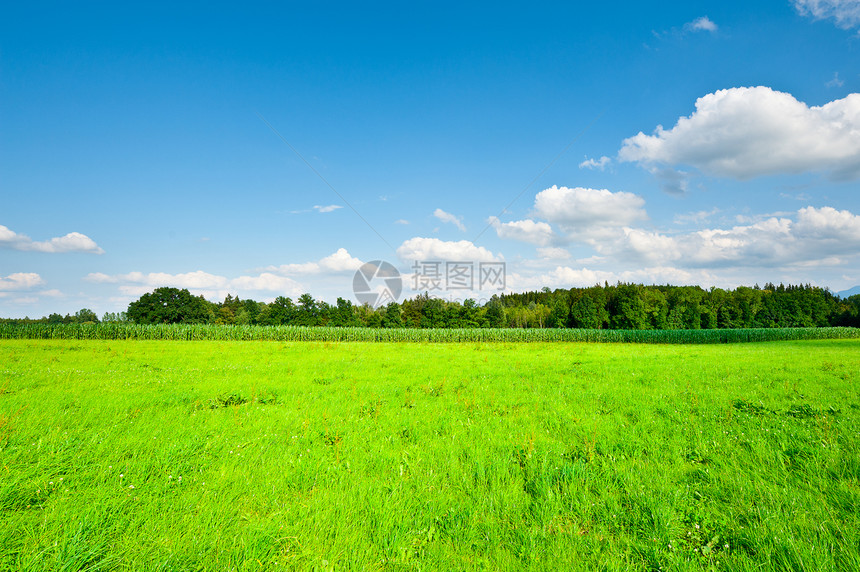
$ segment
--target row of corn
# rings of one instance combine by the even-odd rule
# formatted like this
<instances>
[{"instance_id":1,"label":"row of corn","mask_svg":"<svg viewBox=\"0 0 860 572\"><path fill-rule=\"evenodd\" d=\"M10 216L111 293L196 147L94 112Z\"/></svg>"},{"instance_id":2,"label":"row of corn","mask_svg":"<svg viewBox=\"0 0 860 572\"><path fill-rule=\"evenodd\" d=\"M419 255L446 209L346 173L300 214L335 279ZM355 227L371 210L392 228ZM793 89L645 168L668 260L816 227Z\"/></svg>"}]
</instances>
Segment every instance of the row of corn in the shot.
<instances>
[{"instance_id":1,"label":"row of corn","mask_svg":"<svg viewBox=\"0 0 860 572\"><path fill-rule=\"evenodd\" d=\"M0 324L0 339L153 340L318 341L343 342L597 342L695 344L860 338L860 329L843 327L698 330L630 330L466 328L462 329L385 329L350 327L323 327L184 324L145 325L122 323L101 323L94 324Z\"/></svg>"}]
</instances>

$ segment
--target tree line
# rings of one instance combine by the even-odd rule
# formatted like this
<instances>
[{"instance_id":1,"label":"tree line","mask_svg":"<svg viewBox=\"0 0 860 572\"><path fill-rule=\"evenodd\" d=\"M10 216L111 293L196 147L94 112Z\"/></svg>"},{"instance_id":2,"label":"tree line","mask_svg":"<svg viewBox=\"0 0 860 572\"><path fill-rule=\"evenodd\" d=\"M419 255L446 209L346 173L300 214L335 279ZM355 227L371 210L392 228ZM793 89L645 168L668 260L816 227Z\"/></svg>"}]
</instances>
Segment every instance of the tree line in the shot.
<instances>
[{"instance_id":1,"label":"tree line","mask_svg":"<svg viewBox=\"0 0 860 572\"><path fill-rule=\"evenodd\" d=\"M165 287L146 294L130 304L125 313L105 313L101 321L126 321L143 324L170 323L195 323L247 325L350 326L388 328L467 328L471 327L568 328L643 330L765 328L845 326L860 327L860 295L842 299L828 290L808 285L773 285L742 287L730 290L692 286L650 286L622 283L606 284L586 288L552 289L495 296L482 305L470 299L460 302L434 298L425 293L398 303L393 302L375 309L339 297L334 305L317 299L310 294L303 294L295 300L281 295L269 304L229 295L221 302L211 302L184 289ZM94 312L84 308L73 316L55 314L36 320L3 320L31 323L86 323L99 321Z\"/></svg>"}]
</instances>

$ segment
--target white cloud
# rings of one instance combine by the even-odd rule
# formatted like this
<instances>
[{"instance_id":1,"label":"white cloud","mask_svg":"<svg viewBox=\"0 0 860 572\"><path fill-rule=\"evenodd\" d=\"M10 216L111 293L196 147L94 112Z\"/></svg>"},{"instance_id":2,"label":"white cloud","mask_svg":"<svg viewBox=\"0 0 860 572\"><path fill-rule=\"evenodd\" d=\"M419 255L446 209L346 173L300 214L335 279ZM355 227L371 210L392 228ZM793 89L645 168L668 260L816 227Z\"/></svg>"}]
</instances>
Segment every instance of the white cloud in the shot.
<instances>
[{"instance_id":1,"label":"white cloud","mask_svg":"<svg viewBox=\"0 0 860 572\"><path fill-rule=\"evenodd\" d=\"M478 262L501 261L503 257L495 255L484 247L479 247L467 240L455 241L445 241L435 238L414 237L405 241L397 250L398 256L404 261L463 261Z\"/></svg>"},{"instance_id":2,"label":"white cloud","mask_svg":"<svg viewBox=\"0 0 860 572\"><path fill-rule=\"evenodd\" d=\"M715 207L707 211L702 211L692 212L685 214L679 214L674 217L675 224L701 223L709 219L713 216L721 212L720 208Z\"/></svg>"},{"instance_id":3,"label":"white cloud","mask_svg":"<svg viewBox=\"0 0 860 572\"><path fill-rule=\"evenodd\" d=\"M462 217L458 217L455 215L446 212L438 208L434 211L433 216L445 223L449 223L454 225L461 231L465 232L466 228L462 222Z\"/></svg>"},{"instance_id":4,"label":"white cloud","mask_svg":"<svg viewBox=\"0 0 860 572\"><path fill-rule=\"evenodd\" d=\"M837 87L841 87L844 85L844 81L839 78L838 72L834 72L833 78L827 82L826 82L825 86L829 88Z\"/></svg>"},{"instance_id":5,"label":"white cloud","mask_svg":"<svg viewBox=\"0 0 860 572\"><path fill-rule=\"evenodd\" d=\"M799 210L795 230L806 240L824 240L831 241L833 245L843 252L860 252L860 217L846 210L837 210L831 207L823 207L819 209L809 206Z\"/></svg>"},{"instance_id":6,"label":"white cloud","mask_svg":"<svg viewBox=\"0 0 860 572\"><path fill-rule=\"evenodd\" d=\"M112 275L107 275L103 273L91 273L86 276L85 280L96 283L128 283L144 285L150 287L170 287L194 289L213 288L224 288L230 283L228 278L200 271L196 271L185 273L173 274L156 272L146 273L135 271L126 274Z\"/></svg>"},{"instance_id":7,"label":"white cloud","mask_svg":"<svg viewBox=\"0 0 860 572\"><path fill-rule=\"evenodd\" d=\"M95 273L89 273L85 278L86 281L97 283L115 283L119 281L117 277L108 275L100 272Z\"/></svg>"},{"instance_id":8,"label":"white cloud","mask_svg":"<svg viewBox=\"0 0 860 572\"><path fill-rule=\"evenodd\" d=\"M321 213L327 213L343 208L341 205L337 205L334 204L332 205L323 206L319 205L313 205L313 209Z\"/></svg>"},{"instance_id":9,"label":"white cloud","mask_svg":"<svg viewBox=\"0 0 860 572\"><path fill-rule=\"evenodd\" d=\"M105 252L95 242L86 235L77 232L73 232L61 237L42 242L33 242L30 249L42 252L54 253L69 252L86 252L100 254Z\"/></svg>"},{"instance_id":10,"label":"white cloud","mask_svg":"<svg viewBox=\"0 0 860 572\"><path fill-rule=\"evenodd\" d=\"M302 286L290 278L265 272L255 276L240 276L233 279L200 271L193 272L174 274L155 272L151 273L133 272L111 276L101 273L92 273L86 276L85 280L98 283L118 284L119 292L131 296L138 296L159 287L170 287L186 289L196 295L201 295L210 299L220 299L231 293L252 291L257 292L276 292L280 294L297 295L303 291Z\"/></svg>"},{"instance_id":11,"label":"white cloud","mask_svg":"<svg viewBox=\"0 0 860 572\"><path fill-rule=\"evenodd\" d=\"M767 87L723 89L698 99L695 112L688 117L681 117L670 131L658 126L653 135L638 134L623 141L618 158L623 161L634 161L649 167L655 164L691 165L708 174L743 179L779 173L824 172L834 179L852 179L860 177L860 94L852 94L821 106L809 107L789 94L775 91Z\"/></svg>"},{"instance_id":12,"label":"white cloud","mask_svg":"<svg viewBox=\"0 0 860 572\"><path fill-rule=\"evenodd\" d=\"M536 194L534 210L537 216L560 226L567 232L574 236L585 237L599 233L604 229L629 225L635 221L647 218L644 208L644 199L634 194L625 192L614 192L604 189L600 190L580 187L572 188L554 186Z\"/></svg>"},{"instance_id":13,"label":"white cloud","mask_svg":"<svg viewBox=\"0 0 860 572\"><path fill-rule=\"evenodd\" d=\"M598 243L596 247L598 252L605 253L621 254L628 258L651 263L660 263L668 260L673 261L681 257L679 248L675 239L660 233L631 228L623 228L623 236L609 243Z\"/></svg>"},{"instance_id":14,"label":"white cloud","mask_svg":"<svg viewBox=\"0 0 860 572\"><path fill-rule=\"evenodd\" d=\"M806 16L810 16L816 20L829 19L834 20L837 26L844 29L848 29L860 26L860 1L856 0L794 0L794 5L800 14Z\"/></svg>"},{"instance_id":15,"label":"white cloud","mask_svg":"<svg viewBox=\"0 0 860 572\"><path fill-rule=\"evenodd\" d=\"M591 269L586 267L576 268L565 266L559 266L545 273L525 276L517 273L511 273L508 277L508 285L513 291L536 290L545 287L556 288L588 287L598 284L624 282L651 284L665 284L670 283L674 285L695 284L709 284L713 283L713 277L705 271L690 271L670 266L659 266L647 267L626 271L618 271Z\"/></svg>"},{"instance_id":16,"label":"white cloud","mask_svg":"<svg viewBox=\"0 0 860 572\"><path fill-rule=\"evenodd\" d=\"M607 156L603 156L596 160L592 158L588 158L579 164L579 168L596 169L602 171L606 168L605 167L611 163L611 159Z\"/></svg>"},{"instance_id":17,"label":"white cloud","mask_svg":"<svg viewBox=\"0 0 860 572\"><path fill-rule=\"evenodd\" d=\"M395 221L395 224L402 225L408 225L410 224L408 220L404 219L399 219Z\"/></svg>"},{"instance_id":18,"label":"white cloud","mask_svg":"<svg viewBox=\"0 0 860 572\"><path fill-rule=\"evenodd\" d=\"M336 252L326 257L322 258L319 262L321 269L325 271L338 272L355 271L362 265L362 261L357 258L351 256L345 248L339 248Z\"/></svg>"},{"instance_id":19,"label":"white cloud","mask_svg":"<svg viewBox=\"0 0 860 572\"><path fill-rule=\"evenodd\" d=\"M150 273L132 272L126 274L110 275L102 273L91 273L84 278L89 282L105 284L116 284L119 292L127 296L137 297L158 287L186 288L196 295L201 295L211 300L221 300L228 294L238 294L242 296L256 296L260 293L272 293L276 295L296 296L307 291L306 286L293 279L297 275L318 276L325 281L332 276L355 271L362 265L362 261L350 255L346 249L340 248L334 253L315 262L266 267L257 274L229 277L198 271L174 274L155 272Z\"/></svg>"},{"instance_id":20,"label":"white cloud","mask_svg":"<svg viewBox=\"0 0 860 572\"><path fill-rule=\"evenodd\" d=\"M26 235L16 233L7 227L0 225L0 248L10 248L22 251L31 251L49 253L81 252L88 253L102 254L105 252L92 239L85 235L77 232L71 232L62 237L57 237L44 241L34 241Z\"/></svg>"},{"instance_id":21,"label":"white cloud","mask_svg":"<svg viewBox=\"0 0 860 572\"><path fill-rule=\"evenodd\" d=\"M844 263L860 254L860 216L845 210L840 211L830 207L806 207L794 213L793 217L771 217L746 225L740 225L725 229L704 229L674 236L625 227L623 236L595 243L595 248L602 254L653 265L672 265L684 268L759 268L790 267L814 264L824 261L828 264Z\"/></svg>"},{"instance_id":22,"label":"white cloud","mask_svg":"<svg viewBox=\"0 0 860 572\"><path fill-rule=\"evenodd\" d=\"M551 243L555 238L551 226L545 222L538 222L531 220L525 220L502 223L497 217L493 216L489 218L490 225L494 228L498 236L501 238L517 240L541 246L545 246Z\"/></svg>"},{"instance_id":23,"label":"white cloud","mask_svg":"<svg viewBox=\"0 0 860 572\"><path fill-rule=\"evenodd\" d=\"M811 200L811 195L804 193L791 194L787 193L780 193L779 196L785 199L807 202Z\"/></svg>"},{"instance_id":24,"label":"white cloud","mask_svg":"<svg viewBox=\"0 0 860 572\"><path fill-rule=\"evenodd\" d=\"M514 291L538 290L545 287L556 288L586 287L601 284L605 281L617 281L617 275L610 271L596 270L584 268L577 269L564 266L557 266L554 270L540 274L530 275L524 275L514 272L510 273L507 278L507 286Z\"/></svg>"},{"instance_id":25,"label":"white cloud","mask_svg":"<svg viewBox=\"0 0 860 572\"><path fill-rule=\"evenodd\" d=\"M740 224L753 224L773 218L783 218L793 216L796 211L776 211L771 213L761 214L754 214L750 215L744 214L739 214L734 217L736 222Z\"/></svg>"},{"instance_id":26,"label":"white cloud","mask_svg":"<svg viewBox=\"0 0 860 572\"><path fill-rule=\"evenodd\" d=\"M340 248L334 253L315 262L298 263L267 267L266 270L278 272L285 275L294 274L318 274L328 272L338 272L355 271L362 265L362 261L356 258L351 256L345 248Z\"/></svg>"},{"instance_id":27,"label":"white cloud","mask_svg":"<svg viewBox=\"0 0 860 572\"><path fill-rule=\"evenodd\" d=\"M684 25L684 28L689 31L700 31L717 32L718 26L706 16L702 16Z\"/></svg>"},{"instance_id":28,"label":"white cloud","mask_svg":"<svg viewBox=\"0 0 860 572\"><path fill-rule=\"evenodd\" d=\"M264 272L256 276L241 276L230 281L230 287L240 291L244 290L278 292L297 292L302 289L297 282L287 277Z\"/></svg>"},{"instance_id":29,"label":"white cloud","mask_svg":"<svg viewBox=\"0 0 860 572\"><path fill-rule=\"evenodd\" d=\"M35 273L15 273L4 277L0 276L0 291L14 292L30 290L45 283L39 274ZM6 227L0 227L1 232Z\"/></svg>"},{"instance_id":30,"label":"white cloud","mask_svg":"<svg viewBox=\"0 0 860 572\"><path fill-rule=\"evenodd\" d=\"M7 227L0 225L0 244L12 244L18 242L23 239L27 239L23 235L19 235Z\"/></svg>"},{"instance_id":31,"label":"white cloud","mask_svg":"<svg viewBox=\"0 0 860 572\"><path fill-rule=\"evenodd\" d=\"M542 247L537 249L538 256L542 259L549 260L562 260L571 258L571 253L566 249L558 247Z\"/></svg>"}]
</instances>

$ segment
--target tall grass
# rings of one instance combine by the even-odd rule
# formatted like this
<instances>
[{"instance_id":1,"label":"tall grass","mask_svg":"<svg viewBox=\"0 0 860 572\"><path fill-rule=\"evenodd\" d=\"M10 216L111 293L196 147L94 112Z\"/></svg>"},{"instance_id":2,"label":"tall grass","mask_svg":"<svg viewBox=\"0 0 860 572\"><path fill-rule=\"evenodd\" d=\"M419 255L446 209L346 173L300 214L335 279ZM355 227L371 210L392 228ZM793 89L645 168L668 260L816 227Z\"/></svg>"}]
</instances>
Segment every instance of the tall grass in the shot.
<instances>
[{"instance_id":1,"label":"tall grass","mask_svg":"<svg viewBox=\"0 0 860 572\"><path fill-rule=\"evenodd\" d=\"M734 329L708 330L600 330L578 329L489 329L473 328L451 329L387 329L348 327L238 326L191 324L140 325L135 324L106 323L102 324L0 324L0 339L145 340L276 341L403 342L561 342L699 344L827 339L860 339L860 329L847 327Z\"/></svg>"},{"instance_id":2,"label":"tall grass","mask_svg":"<svg viewBox=\"0 0 860 572\"><path fill-rule=\"evenodd\" d=\"M0 572L149 571L515 571L860 571L860 339L700 346L617 344L467 344L5 340L0 343Z\"/></svg>"}]
</instances>

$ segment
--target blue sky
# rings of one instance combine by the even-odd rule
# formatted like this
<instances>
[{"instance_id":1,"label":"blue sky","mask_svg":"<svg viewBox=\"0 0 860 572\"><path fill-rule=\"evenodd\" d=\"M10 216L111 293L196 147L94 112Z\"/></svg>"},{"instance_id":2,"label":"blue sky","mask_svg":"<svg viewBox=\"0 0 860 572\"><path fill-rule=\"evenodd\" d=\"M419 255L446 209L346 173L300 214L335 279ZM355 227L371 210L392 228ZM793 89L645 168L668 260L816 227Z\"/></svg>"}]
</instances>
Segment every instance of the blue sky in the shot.
<instances>
[{"instance_id":1,"label":"blue sky","mask_svg":"<svg viewBox=\"0 0 860 572\"><path fill-rule=\"evenodd\" d=\"M309 292L324 300L352 296L353 274L364 261L389 260L405 275L405 296L414 295L416 261L504 262L509 292L623 281L729 287L769 282L812 283L839 291L860 284L860 2L840 0L775 0L762 2L628 3L583 6L576 3L445 3L213 4L122 6L106 3L5 5L0 18L0 316L19 317L92 308L98 313L123 310L142 293L163 285L183 287L217 301L229 293L264 301ZM434 292L447 298L486 298L496 292L475 287L469 290Z\"/></svg>"}]
</instances>

